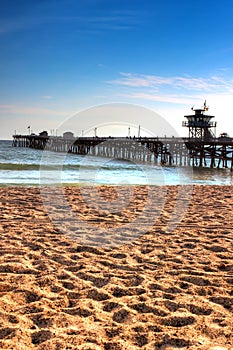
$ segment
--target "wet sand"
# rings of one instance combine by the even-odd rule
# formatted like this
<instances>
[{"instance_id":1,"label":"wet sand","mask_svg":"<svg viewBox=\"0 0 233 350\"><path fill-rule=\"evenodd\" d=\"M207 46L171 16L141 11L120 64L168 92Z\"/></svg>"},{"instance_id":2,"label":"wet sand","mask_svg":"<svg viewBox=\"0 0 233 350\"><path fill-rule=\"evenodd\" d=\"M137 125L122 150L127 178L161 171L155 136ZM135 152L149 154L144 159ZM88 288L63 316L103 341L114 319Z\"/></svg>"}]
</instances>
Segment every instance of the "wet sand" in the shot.
<instances>
[{"instance_id":1,"label":"wet sand","mask_svg":"<svg viewBox=\"0 0 233 350\"><path fill-rule=\"evenodd\" d=\"M49 350L78 349L92 350L149 349L233 349L233 192L231 186L194 186L191 200L183 197L183 203L187 210L172 227L168 228L169 221L176 222L172 216L176 203L179 186L172 186L165 188L154 188L153 199L157 196L155 208L143 212L149 189L145 187L135 187L132 201L122 210L116 208L113 214L99 211L86 203L78 187L67 187L65 191L74 216L78 218L77 223L70 221L65 223L62 205L54 208L60 220L52 222L45 210L38 188L22 188L18 187L0 188L0 233L0 349L38 349ZM118 195L113 187L100 187L99 192L104 205ZM151 224L149 229L141 227L143 220L136 222L138 215ZM100 229L104 232L111 229L112 235L101 240ZM130 236L131 223L136 223L134 227L137 234ZM73 232L73 236L64 234L67 227ZM113 239L115 247L110 247L107 243ZM121 227L126 227L126 235L121 231ZM159 206L164 197L163 206ZM87 243L93 239L93 245ZM178 209L175 217L180 214Z\"/></svg>"}]
</instances>

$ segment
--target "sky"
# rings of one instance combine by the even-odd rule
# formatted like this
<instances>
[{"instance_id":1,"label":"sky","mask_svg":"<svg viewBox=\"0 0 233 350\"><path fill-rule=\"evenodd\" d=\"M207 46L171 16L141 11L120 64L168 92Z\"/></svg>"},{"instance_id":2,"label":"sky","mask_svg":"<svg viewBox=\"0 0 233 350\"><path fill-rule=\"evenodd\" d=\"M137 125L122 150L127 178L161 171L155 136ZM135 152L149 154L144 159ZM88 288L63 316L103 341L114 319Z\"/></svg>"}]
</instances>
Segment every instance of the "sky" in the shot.
<instances>
[{"instance_id":1,"label":"sky","mask_svg":"<svg viewBox=\"0 0 233 350\"><path fill-rule=\"evenodd\" d=\"M206 99L210 114L214 115L217 122L217 134L227 132L233 137L233 4L232 0L189 0L33 0L0 0L0 139L10 139L15 132L21 134L28 133L28 125L31 132L37 133L47 129L52 134L66 121L77 113L102 105L116 103L137 105L159 113L177 132L181 136L187 136L187 130L181 126L184 115L190 114L192 106L200 109ZM86 127L81 115L80 121L80 130ZM125 116L125 125L134 123ZM109 122L117 122L110 114ZM92 123L98 126L98 116ZM143 128L143 116L141 123Z\"/></svg>"}]
</instances>

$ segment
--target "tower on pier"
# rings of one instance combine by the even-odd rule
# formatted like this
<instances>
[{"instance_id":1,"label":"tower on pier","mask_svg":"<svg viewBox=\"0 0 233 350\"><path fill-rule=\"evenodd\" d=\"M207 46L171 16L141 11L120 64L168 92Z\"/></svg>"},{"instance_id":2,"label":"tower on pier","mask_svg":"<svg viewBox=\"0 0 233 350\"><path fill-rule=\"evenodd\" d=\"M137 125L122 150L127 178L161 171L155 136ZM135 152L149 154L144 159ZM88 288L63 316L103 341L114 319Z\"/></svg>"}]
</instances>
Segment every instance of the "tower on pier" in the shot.
<instances>
[{"instance_id":1,"label":"tower on pier","mask_svg":"<svg viewBox=\"0 0 233 350\"><path fill-rule=\"evenodd\" d=\"M188 121L183 121L182 126L190 128L189 129L189 138L194 139L198 139L204 141L210 140L216 137L216 127L217 123L212 121L213 116L207 115L204 113L210 109L206 106L206 102L205 100L203 108L198 109L194 109L194 107L191 108L194 113L195 114L183 116L188 119L186 120Z\"/></svg>"}]
</instances>

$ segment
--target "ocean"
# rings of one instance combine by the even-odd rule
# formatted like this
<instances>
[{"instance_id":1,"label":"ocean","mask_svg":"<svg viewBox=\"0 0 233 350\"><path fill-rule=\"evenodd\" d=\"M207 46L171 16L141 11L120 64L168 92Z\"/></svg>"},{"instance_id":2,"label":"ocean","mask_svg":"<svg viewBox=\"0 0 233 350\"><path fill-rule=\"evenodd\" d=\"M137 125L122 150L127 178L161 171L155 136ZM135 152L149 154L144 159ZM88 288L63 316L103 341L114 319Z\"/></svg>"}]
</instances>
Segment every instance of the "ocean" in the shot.
<instances>
[{"instance_id":1,"label":"ocean","mask_svg":"<svg viewBox=\"0 0 233 350\"><path fill-rule=\"evenodd\" d=\"M0 141L0 186L32 186L56 184L73 185L92 185L96 184L115 185L178 185L193 184L228 185L233 183L232 174L229 169L187 168L156 166L152 164L134 163L129 161L89 156L49 152L27 148L12 147L12 141Z\"/></svg>"}]
</instances>

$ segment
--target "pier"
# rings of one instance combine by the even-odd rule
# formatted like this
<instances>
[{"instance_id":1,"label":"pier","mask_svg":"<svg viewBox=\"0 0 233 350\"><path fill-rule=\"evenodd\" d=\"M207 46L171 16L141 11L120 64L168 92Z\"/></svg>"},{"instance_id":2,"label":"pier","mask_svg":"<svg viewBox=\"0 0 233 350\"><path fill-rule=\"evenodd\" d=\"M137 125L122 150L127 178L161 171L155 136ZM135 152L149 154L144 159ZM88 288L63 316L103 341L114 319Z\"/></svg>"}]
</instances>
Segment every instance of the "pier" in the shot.
<instances>
[{"instance_id":1,"label":"pier","mask_svg":"<svg viewBox=\"0 0 233 350\"><path fill-rule=\"evenodd\" d=\"M185 116L186 120L181 124L188 129L189 133L188 137L177 138L177 137L164 138L158 137L79 137L75 138L71 132L64 133L63 136L49 136L45 130L38 135L33 134L27 135L13 135L13 141L12 145L15 147L26 147L35 149L69 153L80 155L87 155L118 159L123 159L136 162L152 163L164 166L186 166L199 167L222 168L228 168L233 172L233 139L229 137L215 137L216 122L211 121L215 116L206 115L207 108L205 102L203 108L199 109L192 108L193 114Z\"/></svg>"}]
</instances>

